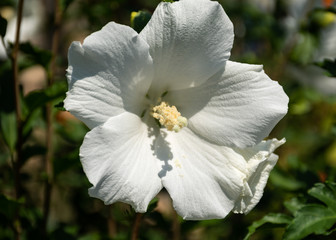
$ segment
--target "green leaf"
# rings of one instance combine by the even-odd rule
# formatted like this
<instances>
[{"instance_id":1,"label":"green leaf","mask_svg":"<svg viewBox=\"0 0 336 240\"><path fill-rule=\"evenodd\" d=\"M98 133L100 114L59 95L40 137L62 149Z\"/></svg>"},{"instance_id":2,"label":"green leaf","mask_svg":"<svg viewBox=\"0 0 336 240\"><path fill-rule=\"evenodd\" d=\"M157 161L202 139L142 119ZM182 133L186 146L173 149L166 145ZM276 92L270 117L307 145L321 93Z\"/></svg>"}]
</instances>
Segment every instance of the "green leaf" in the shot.
<instances>
[{"instance_id":1,"label":"green leaf","mask_svg":"<svg viewBox=\"0 0 336 240\"><path fill-rule=\"evenodd\" d=\"M319 63L314 64L324 69L329 73L331 77L336 77L336 58L333 60L329 59L325 59L324 61L320 63Z\"/></svg>"},{"instance_id":2,"label":"green leaf","mask_svg":"<svg viewBox=\"0 0 336 240\"><path fill-rule=\"evenodd\" d=\"M298 210L302 208L305 204L302 200L297 197L296 197L294 198L293 198L289 200L284 202L284 206L294 215Z\"/></svg>"},{"instance_id":3,"label":"green leaf","mask_svg":"<svg viewBox=\"0 0 336 240\"><path fill-rule=\"evenodd\" d=\"M31 157L39 155L44 155L46 152L46 148L42 146L34 145L30 146L25 146L23 150L22 151L22 157L24 161L28 160Z\"/></svg>"},{"instance_id":4,"label":"green leaf","mask_svg":"<svg viewBox=\"0 0 336 240\"><path fill-rule=\"evenodd\" d=\"M308 191L308 194L324 203L325 204L320 203L308 204L305 205L297 211L294 215L295 217L292 222L288 227L284 235L284 239L288 240L301 239L311 234L322 234L327 235L336 230L334 229L330 229L336 222L336 183L318 183Z\"/></svg>"},{"instance_id":5,"label":"green leaf","mask_svg":"<svg viewBox=\"0 0 336 240\"><path fill-rule=\"evenodd\" d=\"M4 140L9 148L11 152L14 152L17 139L17 138L16 117L14 112L10 112L12 113L2 113L0 114L1 128L1 132L3 136Z\"/></svg>"},{"instance_id":6,"label":"green leaf","mask_svg":"<svg viewBox=\"0 0 336 240\"><path fill-rule=\"evenodd\" d=\"M62 101L54 105L54 107L61 111L66 111L66 109L64 107L64 102Z\"/></svg>"},{"instance_id":7,"label":"green leaf","mask_svg":"<svg viewBox=\"0 0 336 240\"><path fill-rule=\"evenodd\" d=\"M131 15L131 27L136 31L139 33L146 25L150 19L151 18L151 14L149 12L145 11L140 11L136 12L132 12Z\"/></svg>"},{"instance_id":8,"label":"green leaf","mask_svg":"<svg viewBox=\"0 0 336 240\"><path fill-rule=\"evenodd\" d=\"M16 1L12 0L1 0L0 3L0 7L7 6L15 7L16 5Z\"/></svg>"},{"instance_id":9,"label":"green leaf","mask_svg":"<svg viewBox=\"0 0 336 240\"><path fill-rule=\"evenodd\" d=\"M61 8L64 12L68 7L73 1L74 0L72 0L62 0L60 1L61 7Z\"/></svg>"},{"instance_id":10,"label":"green leaf","mask_svg":"<svg viewBox=\"0 0 336 240\"><path fill-rule=\"evenodd\" d=\"M78 240L100 240L101 238L99 233L95 232L94 233L90 233L86 235L79 238Z\"/></svg>"},{"instance_id":11,"label":"green leaf","mask_svg":"<svg viewBox=\"0 0 336 240\"><path fill-rule=\"evenodd\" d=\"M308 64L312 60L313 54L316 48L317 42L316 36L308 32L301 32L298 38L298 41L294 47L292 52L291 54L291 58L294 62L302 64Z\"/></svg>"},{"instance_id":12,"label":"green leaf","mask_svg":"<svg viewBox=\"0 0 336 240\"><path fill-rule=\"evenodd\" d=\"M326 184L320 183L315 184L315 186L308 191L308 194L318 199L324 203L335 212L336 212L336 183L328 182L324 183Z\"/></svg>"},{"instance_id":13,"label":"green leaf","mask_svg":"<svg viewBox=\"0 0 336 240\"><path fill-rule=\"evenodd\" d=\"M20 204L20 202L13 200L12 200L8 198L4 195L0 194L0 204L1 208L0 209L0 213L4 215L8 220L14 219L15 215Z\"/></svg>"},{"instance_id":14,"label":"green leaf","mask_svg":"<svg viewBox=\"0 0 336 240\"><path fill-rule=\"evenodd\" d=\"M42 66L45 68L47 68L51 60L52 56L51 52L46 50L41 49L32 45L31 43L27 42L23 43L21 43L19 47L21 52L25 53L33 62Z\"/></svg>"},{"instance_id":15,"label":"green leaf","mask_svg":"<svg viewBox=\"0 0 336 240\"><path fill-rule=\"evenodd\" d=\"M159 199L158 198L154 198L154 199L150 201L147 211L148 213L153 211L157 206Z\"/></svg>"},{"instance_id":16,"label":"green leaf","mask_svg":"<svg viewBox=\"0 0 336 240\"><path fill-rule=\"evenodd\" d=\"M45 104L53 100L55 100L61 97L64 97L67 90L66 84L63 82L56 82L50 87L44 90L35 91L31 93L27 96L25 98L25 102L27 106L29 111L33 111L38 108L41 107L45 106Z\"/></svg>"},{"instance_id":17,"label":"green leaf","mask_svg":"<svg viewBox=\"0 0 336 240\"><path fill-rule=\"evenodd\" d=\"M285 226L291 222L291 217L287 215L283 214L269 213L271 214L266 215L261 219L252 223L252 225L248 227L248 233L245 237L244 240L248 240L258 228L262 227L266 228L270 228L281 227Z\"/></svg>"},{"instance_id":18,"label":"green leaf","mask_svg":"<svg viewBox=\"0 0 336 240\"><path fill-rule=\"evenodd\" d=\"M61 173L79 164L79 152L76 148L75 150L67 154L66 157L62 158L58 158L57 161L53 161L53 166L54 176L58 176Z\"/></svg>"},{"instance_id":19,"label":"green leaf","mask_svg":"<svg viewBox=\"0 0 336 240\"><path fill-rule=\"evenodd\" d=\"M0 64L0 111L9 112L15 111L14 96L14 91L13 76L12 71L11 62L8 58L6 61L2 61Z\"/></svg>"},{"instance_id":20,"label":"green leaf","mask_svg":"<svg viewBox=\"0 0 336 240\"><path fill-rule=\"evenodd\" d=\"M3 37L6 35L7 24L7 20L0 15L0 36Z\"/></svg>"},{"instance_id":21,"label":"green leaf","mask_svg":"<svg viewBox=\"0 0 336 240\"><path fill-rule=\"evenodd\" d=\"M327 234L327 231L335 224L336 220L336 212L331 209L319 204L308 204L300 209L297 213L292 223L288 227L284 235L284 240L294 240L301 239L311 234Z\"/></svg>"},{"instance_id":22,"label":"green leaf","mask_svg":"<svg viewBox=\"0 0 336 240\"><path fill-rule=\"evenodd\" d=\"M270 181L276 186L286 190L293 191L300 189L306 186L305 185L305 184L288 175L288 173L283 172L279 170L277 168L273 170L270 176Z\"/></svg>"}]
</instances>

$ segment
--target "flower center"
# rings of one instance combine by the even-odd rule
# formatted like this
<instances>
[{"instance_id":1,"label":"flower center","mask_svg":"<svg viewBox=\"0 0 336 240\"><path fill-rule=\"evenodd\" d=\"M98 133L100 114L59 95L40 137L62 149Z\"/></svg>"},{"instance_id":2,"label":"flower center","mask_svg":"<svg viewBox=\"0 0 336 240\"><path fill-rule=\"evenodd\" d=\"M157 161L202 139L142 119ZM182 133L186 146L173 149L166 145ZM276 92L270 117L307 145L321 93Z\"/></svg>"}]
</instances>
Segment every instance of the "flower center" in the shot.
<instances>
[{"instance_id":1,"label":"flower center","mask_svg":"<svg viewBox=\"0 0 336 240\"><path fill-rule=\"evenodd\" d=\"M187 126L188 122L186 118L182 116L175 106L169 106L166 102L162 102L158 105L152 108L153 112L152 111L152 116L159 121L161 125L165 127L170 131L172 131L179 132L182 128Z\"/></svg>"}]
</instances>

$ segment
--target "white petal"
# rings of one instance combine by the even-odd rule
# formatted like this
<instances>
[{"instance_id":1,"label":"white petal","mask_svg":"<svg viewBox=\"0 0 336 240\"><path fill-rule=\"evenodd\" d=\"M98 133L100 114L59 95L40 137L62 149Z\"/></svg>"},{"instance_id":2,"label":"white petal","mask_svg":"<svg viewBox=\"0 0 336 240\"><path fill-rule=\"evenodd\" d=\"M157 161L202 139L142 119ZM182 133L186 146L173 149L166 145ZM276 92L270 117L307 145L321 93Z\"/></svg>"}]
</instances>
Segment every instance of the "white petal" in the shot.
<instances>
[{"instance_id":1,"label":"white petal","mask_svg":"<svg viewBox=\"0 0 336 240\"><path fill-rule=\"evenodd\" d=\"M198 137L188 129L184 128L178 133L169 132L165 138L165 142L169 143L167 152L165 156L172 156L169 158L163 158L161 175L163 186L166 188L173 200L173 204L179 215L186 219L198 220L205 219L224 218L233 208L236 200L240 195L243 189L243 180L247 174L247 170L246 162L242 156L238 154L230 148L213 145Z\"/></svg>"},{"instance_id":2,"label":"white petal","mask_svg":"<svg viewBox=\"0 0 336 240\"><path fill-rule=\"evenodd\" d=\"M225 61L229 58L234 36L233 33L233 25L219 3L206 0L185 0L172 3L163 2L159 4L150 21L140 34L150 45L150 52L154 62L155 68L155 81L151 87L157 92L163 92L167 90L180 89L201 84L225 65Z\"/></svg>"},{"instance_id":3,"label":"white petal","mask_svg":"<svg viewBox=\"0 0 336 240\"><path fill-rule=\"evenodd\" d=\"M161 180L158 175L159 170L157 160L154 156L151 147L153 140L148 137L148 131L147 127L138 116L126 112L108 120L103 124L91 130L86 136L80 150L81 161L85 172L89 180L94 185L89 190L89 194L94 197L101 199L107 204L111 204L118 201L130 204L138 212L145 212L149 203L162 188Z\"/></svg>"},{"instance_id":4,"label":"white petal","mask_svg":"<svg viewBox=\"0 0 336 240\"><path fill-rule=\"evenodd\" d=\"M263 141L254 147L243 149L236 149L237 153L241 154L247 162L248 166L248 173L245 180L245 187L244 191L242 195L237 201L233 210L236 213L247 213L258 203L261 198L271 170L272 170L278 159L277 155L273 154L273 151L278 147L285 143L285 139L280 140L272 139L273 140Z\"/></svg>"},{"instance_id":5,"label":"white petal","mask_svg":"<svg viewBox=\"0 0 336 240\"><path fill-rule=\"evenodd\" d=\"M224 73L218 73L201 86L184 90L170 92L167 96L167 102L176 106L184 117L188 118L188 126L191 130L212 142L220 145L241 147L252 146L259 142L267 136L276 124L287 113L288 98L281 87L276 81L272 81L262 70L262 66L256 65L244 64L228 61Z\"/></svg>"},{"instance_id":6,"label":"white petal","mask_svg":"<svg viewBox=\"0 0 336 240\"><path fill-rule=\"evenodd\" d=\"M70 47L68 55L69 63L67 74L69 89L65 102L65 108L86 124L91 128L103 123L110 117L118 115L126 110L137 114L141 114L141 104L147 92L152 80L152 60L149 54L149 46L134 30L129 27L121 25L111 22L104 27L99 31L92 34L85 39L83 45L78 42L74 42Z\"/></svg>"}]
</instances>

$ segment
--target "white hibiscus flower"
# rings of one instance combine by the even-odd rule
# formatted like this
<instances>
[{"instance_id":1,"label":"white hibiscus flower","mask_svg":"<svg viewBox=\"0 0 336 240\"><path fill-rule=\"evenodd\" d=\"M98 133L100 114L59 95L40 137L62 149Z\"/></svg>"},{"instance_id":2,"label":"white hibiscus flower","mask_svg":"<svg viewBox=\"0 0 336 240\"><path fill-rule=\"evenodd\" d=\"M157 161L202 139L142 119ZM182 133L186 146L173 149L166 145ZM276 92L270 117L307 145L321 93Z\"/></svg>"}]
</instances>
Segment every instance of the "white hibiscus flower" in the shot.
<instances>
[{"instance_id":1,"label":"white hibiscus flower","mask_svg":"<svg viewBox=\"0 0 336 240\"><path fill-rule=\"evenodd\" d=\"M261 197L270 172L277 160L277 156L272 153L284 140L262 141L276 124L287 112L288 98L279 84L269 78L259 66L228 61L234 37L232 23L219 3L206 0L184 0L173 3L161 2L149 22L140 34L129 27L112 22L86 38L83 43L74 42L69 49L69 66L67 73L69 88L64 107L92 129L86 136L80 150L80 158L87 177L93 185L88 191L91 196L101 199L108 205L118 201L130 204L138 212L145 212L149 203L162 188L166 188L172 198L175 209L184 219L200 219L223 218L231 211L246 213L254 207Z\"/></svg>"}]
</instances>

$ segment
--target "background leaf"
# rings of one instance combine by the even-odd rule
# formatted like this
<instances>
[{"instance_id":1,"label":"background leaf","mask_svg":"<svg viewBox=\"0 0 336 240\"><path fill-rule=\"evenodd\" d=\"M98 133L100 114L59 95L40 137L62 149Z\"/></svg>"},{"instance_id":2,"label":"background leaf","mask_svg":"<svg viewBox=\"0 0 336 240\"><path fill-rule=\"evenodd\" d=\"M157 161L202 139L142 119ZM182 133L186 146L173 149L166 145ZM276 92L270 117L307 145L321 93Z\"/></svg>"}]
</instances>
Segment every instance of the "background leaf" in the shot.
<instances>
[{"instance_id":1,"label":"background leaf","mask_svg":"<svg viewBox=\"0 0 336 240\"><path fill-rule=\"evenodd\" d=\"M0 15L0 37L4 37L6 34L7 24L7 20L1 16L1 13Z\"/></svg>"},{"instance_id":2,"label":"background leaf","mask_svg":"<svg viewBox=\"0 0 336 240\"><path fill-rule=\"evenodd\" d=\"M140 11L136 12L132 12L131 17L131 27L136 31L139 33L146 25L150 19L151 18L151 14L149 12L145 11Z\"/></svg>"},{"instance_id":3,"label":"background leaf","mask_svg":"<svg viewBox=\"0 0 336 240\"><path fill-rule=\"evenodd\" d=\"M265 215L263 218L257 221L253 222L253 223L248 229L248 233L245 237L244 240L246 240L250 239L250 238L257 229L262 227L265 228L270 228L281 227L285 226L291 222L291 217L288 217L290 216L283 214L272 213Z\"/></svg>"},{"instance_id":4,"label":"background leaf","mask_svg":"<svg viewBox=\"0 0 336 240\"><path fill-rule=\"evenodd\" d=\"M15 147L17 139L16 117L16 116L14 112L8 113L2 113L0 112L1 132L5 141L11 152L14 152Z\"/></svg>"}]
</instances>

